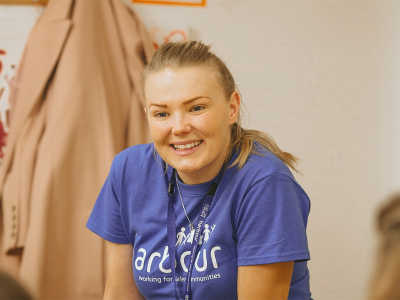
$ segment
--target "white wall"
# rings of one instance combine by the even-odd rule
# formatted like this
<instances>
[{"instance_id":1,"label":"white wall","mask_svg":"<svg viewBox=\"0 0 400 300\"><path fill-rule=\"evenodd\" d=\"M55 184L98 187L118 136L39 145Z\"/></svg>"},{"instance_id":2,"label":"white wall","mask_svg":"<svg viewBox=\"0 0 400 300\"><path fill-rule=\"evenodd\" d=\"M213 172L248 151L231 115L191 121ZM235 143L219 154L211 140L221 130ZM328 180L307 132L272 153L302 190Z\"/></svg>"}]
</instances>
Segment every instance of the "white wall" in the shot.
<instances>
[{"instance_id":1,"label":"white wall","mask_svg":"<svg viewBox=\"0 0 400 300\"><path fill-rule=\"evenodd\" d=\"M43 10L43 8L39 6L2 5L0 5L0 49L7 51L7 55L1 59L5 65L18 63L26 40L31 29L36 20Z\"/></svg>"},{"instance_id":2,"label":"white wall","mask_svg":"<svg viewBox=\"0 0 400 300\"><path fill-rule=\"evenodd\" d=\"M186 29L192 37L202 39L213 44L215 49L229 64L237 80L245 101L247 126L269 131L284 148L301 157L299 180L313 199L309 225L309 236L312 260L310 264L312 289L315 299L334 300L365 300L365 290L370 273L374 246L373 217L376 205L391 191L400 188L400 160L394 153L400 153L400 86L395 84L400 80L400 62L398 58L400 51L399 27L400 3L395 1L361 0L307 0L303 1L273 0L256 1L232 0L208 0L208 8L184 8L149 5L134 6L149 27L155 26Z\"/></svg>"},{"instance_id":3,"label":"white wall","mask_svg":"<svg viewBox=\"0 0 400 300\"><path fill-rule=\"evenodd\" d=\"M43 9L42 7L28 6L22 6L0 5L0 48L2 52L0 56L0 60L2 67L0 70L0 151L0 166L2 162L5 149L4 135L8 133L9 119L8 121L7 112L10 106L8 101L11 83L15 75L17 65L18 65L26 40L31 29L36 20L41 13Z\"/></svg>"},{"instance_id":4,"label":"white wall","mask_svg":"<svg viewBox=\"0 0 400 300\"><path fill-rule=\"evenodd\" d=\"M310 264L312 291L316 300L365 300L364 294L373 258L374 235L372 226L375 207L389 192L400 189L400 145L400 84L400 41L400 3L395 0L306 0L302 1L274 0L209 0L206 8L171 7L155 5L132 5L150 28L157 26L166 33L173 29L184 29L190 37L202 39L213 44L215 51L223 57L233 71L243 96L246 108L245 119L246 126L264 130L273 135L280 145L301 158L300 168L303 174L297 176L311 197L312 205L309 226L309 236L312 259ZM20 26L31 26L28 20ZM0 6L3 13L6 6Z\"/></svg>"}]
</instances>

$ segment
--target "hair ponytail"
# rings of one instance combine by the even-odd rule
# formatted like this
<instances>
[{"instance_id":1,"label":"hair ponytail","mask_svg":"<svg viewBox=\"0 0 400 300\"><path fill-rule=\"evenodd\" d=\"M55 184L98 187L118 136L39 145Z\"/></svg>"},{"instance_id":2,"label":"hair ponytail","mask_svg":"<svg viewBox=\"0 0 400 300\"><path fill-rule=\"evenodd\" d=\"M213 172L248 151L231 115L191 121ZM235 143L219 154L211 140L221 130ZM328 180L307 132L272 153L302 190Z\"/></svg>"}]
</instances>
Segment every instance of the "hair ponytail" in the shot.
<instances>
[{"instance_id":1,"label":"hair ponytail","mask_svg":"<svg viewBox=\"0 0 400 300\"><path fill-rule=\"evenodd\" d=\"M255 141L271 152L275 155L293 170L297 171L296 166L297 158L291 154L287 152L282 151L274 140L267 134L263 132L257 130L247 129L242 128L239 124L235 123L231 129L231 152L234 148L239 150L239 155L231 165L232 166L237 165L240 169L245 164L250 154L253 153L258 154L255 148Z\"/></svg>"}]
</instances>

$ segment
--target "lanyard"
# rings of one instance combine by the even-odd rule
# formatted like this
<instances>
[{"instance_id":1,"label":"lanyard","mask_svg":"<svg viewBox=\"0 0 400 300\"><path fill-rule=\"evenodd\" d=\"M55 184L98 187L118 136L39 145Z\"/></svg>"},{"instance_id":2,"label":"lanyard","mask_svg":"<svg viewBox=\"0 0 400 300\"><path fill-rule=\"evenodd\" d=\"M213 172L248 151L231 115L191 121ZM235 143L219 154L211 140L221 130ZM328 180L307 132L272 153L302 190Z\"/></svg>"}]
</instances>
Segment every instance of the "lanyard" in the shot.
<instances>
[{"instance_id":1,"label":"lanyard","mask_svg":"<svg viewBox=\"0 0 400 300\"><path fill-rule=\"evenodd\" d=\"M190 263L186 277L185 296L184 300L192 300L191 279L194 265L199 248L199 242L211 205L213 197L217 189L217 187L222 176L224 167L223 167L216 179L211 185L209 190L202 201L202 207L198 218L198 222L195 222L195 230L190 258ZM170 265L172 271L174 284L175 298L179 299L177 295L176 278L176 269L175 271L176 263L176 217L174 209L174 202L175 198L173 196L176 183L175 176L175 170L174 168L168 186L168 194L169 198L168 205L168 215L167 224Z\"/></svg>"}]
</instances>

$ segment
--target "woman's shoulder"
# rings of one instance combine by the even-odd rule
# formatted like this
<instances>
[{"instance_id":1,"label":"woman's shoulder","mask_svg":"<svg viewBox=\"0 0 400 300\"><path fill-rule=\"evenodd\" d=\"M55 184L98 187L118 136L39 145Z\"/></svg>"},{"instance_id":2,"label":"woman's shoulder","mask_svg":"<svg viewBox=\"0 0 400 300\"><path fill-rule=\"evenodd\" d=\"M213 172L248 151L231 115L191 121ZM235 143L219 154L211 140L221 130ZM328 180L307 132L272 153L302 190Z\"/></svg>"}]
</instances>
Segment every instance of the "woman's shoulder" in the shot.
<instances>
[{"instance_id":1,"label":"woman's shoulder","mask_svg":"<svg viewBox=\"0 0 400 300\"><path fill-rule=\"evenodd\" d=\"M256 147L255 151L249 155L245 164L240 168L236 166L227 169L226 175L229 180L228 182L240 190L245 191L251 187L262 182L271 182L272 178L295 182L295 178L286 164L270 151L262 147ZM234 160L235 156L231 159Z\"/></svg>"},{"instance_id":2,"label":"woman's shoulder","mask_svg":"<svg viewBox=\"0 0 400 300\"><path fill-rule=\"evenodd\" d=\"M115 156L113 163L113 168L117 168L117 169L129 167L129 169L140 169L148 167L156 162L156 156L153 143L146 144L140 144L129 147L123 150Z\"/></svg>"},{"instance_id":3,"label":"woman's shoulder","mask_svg":"<svg viewBox=\"0 0 400 300\"><path fill-rule=\"evenodd\" d=\"M236 170L232 170L232 181L235 186L237 186L238 191L243 190L245 195L249 189L254 188L263 190L268 186L273 186L277 189L283 189L288 190L292 188L301 199L304 204L305 211L309 211L309 199L307 194L300 184L299 184L289 168L284 162L269 150L261 146L255 148L255 152L250 154L247 161L241 169L235 167ZM240 192L236 193L241 196Z\"/></svg>"},{"instance_id":4,"label":"woman's shoulder","mask_svg":"<svg viewBox=\"0 0 400 300\"><path fill-rule=\"evenodd\" d=\"M153 143L149 143L147 144L139 144L126 148L116 155L115 159L119 161L124 161L132 159L136 160L138 159L142 159L149 158L154 155L154 147Z\"/></svg>"}]
</instances>

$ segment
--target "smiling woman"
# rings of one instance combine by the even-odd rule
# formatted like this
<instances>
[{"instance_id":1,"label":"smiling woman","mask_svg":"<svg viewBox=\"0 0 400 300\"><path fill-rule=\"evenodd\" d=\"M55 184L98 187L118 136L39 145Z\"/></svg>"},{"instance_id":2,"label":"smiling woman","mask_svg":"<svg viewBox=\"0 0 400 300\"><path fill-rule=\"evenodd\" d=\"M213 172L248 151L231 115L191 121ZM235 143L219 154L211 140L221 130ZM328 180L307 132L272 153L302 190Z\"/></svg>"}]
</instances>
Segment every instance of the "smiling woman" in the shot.
<instances>
[{"instance_id":1,"label":"smiling woman","mask_svg":"<svg viewBox=\"0 0 400 300\"><path fill-rule=\"evenodd\" d=\"M169 67L157 72L149 73L146 79L145 90L148 109L150 131L156 150L168 165L174 166L183 182L190 184L196 184L206 182L214 178L217 174L228 155L230 143L230 126L237 121L240 104L239 94L235 93L228 102L223 91L219 86L217 74L210 66L193 67L173 68Z\"/></svg>"},{"instance_id":2,"label":"smiling woman","mask_svg":"<svg viewBox=\"0 0 400 300\"><path fill-rule=\"evenodd\" d=\"M240 124L240 111L241 99L232 76L224 63L210 51L209 47L198 41L179 43L166 43L156 52L146 70L144 87L148 120L153 143L131 147L117 155L87 224L90 229L108 241L108 269L105 299L129 298L134 299L242 299L311 300L307 262L309 258L306 229L310 205L308 197L296 181L289 168L295 169L295 158L289 153L283 152L269 136L259 131L243 129Z\"/></svg>"}]
</instances>

